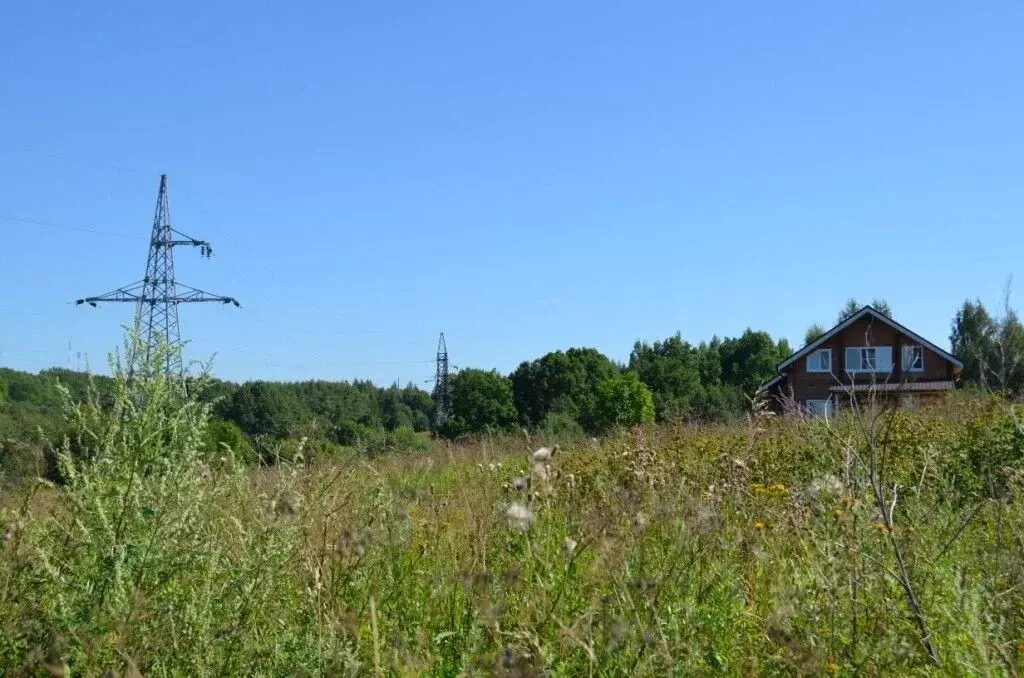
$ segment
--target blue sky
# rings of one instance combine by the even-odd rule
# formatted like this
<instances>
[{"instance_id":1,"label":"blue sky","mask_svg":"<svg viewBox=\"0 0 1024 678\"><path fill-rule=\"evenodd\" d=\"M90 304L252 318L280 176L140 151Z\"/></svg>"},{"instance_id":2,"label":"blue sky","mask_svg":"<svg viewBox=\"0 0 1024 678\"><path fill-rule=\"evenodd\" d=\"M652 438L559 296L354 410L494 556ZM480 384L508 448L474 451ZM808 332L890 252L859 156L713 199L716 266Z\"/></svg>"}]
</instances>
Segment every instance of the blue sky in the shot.
<instances>
[{"instance_id":1,"label":"blue sky","mask_svg":"<svg viewBox=\"0 0 1024 678\"><path fill-rule=\"evenodd\" d=\"M624 362L634 341L681 333L691 341L761 328L798 344L809 322L831 323L846 298L888 297L898 320L945 346L953 313L966 296L997 302L1008 275L1020 276L1024 219L1024 4L998 0L979 4L920 2L811 3L545 2L351 3L209 2L6 3L0 17L0 215L95 229L109 235L0 219L0 364L33 371L67 362L67 341L99 368L132 315L130 306L76 307L70 301L141 279L160 172L168 172L172 218L177 228L215 243L211 261L180 248L175 261L180 281L241 299L242 309L188 305L180 313L190 358L215 357L214 372L227 379L369 378L385 383L429 378L438 331L446 331L454 365L510 369L550 350L586 344Z\"/></svg>"}]
</instances>

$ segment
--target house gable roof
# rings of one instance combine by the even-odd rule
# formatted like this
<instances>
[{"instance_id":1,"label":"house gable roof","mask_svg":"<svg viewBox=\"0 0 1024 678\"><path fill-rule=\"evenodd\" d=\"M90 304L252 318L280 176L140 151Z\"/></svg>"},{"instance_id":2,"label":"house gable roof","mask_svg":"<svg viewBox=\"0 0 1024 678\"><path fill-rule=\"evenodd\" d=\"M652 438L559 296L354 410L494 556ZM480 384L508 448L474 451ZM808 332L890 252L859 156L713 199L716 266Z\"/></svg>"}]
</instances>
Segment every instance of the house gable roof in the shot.
<instances>
[{"instance_id":1,"label":"house gable roof","mask_svg":"<svg viewBox=\"0 0 1024 678\"><path fill-rule=\"evenodd\" d=\"M911 338L961 369L963 368L963 363L947 351L940 348L883 314L869 304L858 311L826 332L822 336L806 345L794 353L777 367L780 372L790 365L862 318L868 315L888 325L897 331Z\"/></svg>"}]
</instances>

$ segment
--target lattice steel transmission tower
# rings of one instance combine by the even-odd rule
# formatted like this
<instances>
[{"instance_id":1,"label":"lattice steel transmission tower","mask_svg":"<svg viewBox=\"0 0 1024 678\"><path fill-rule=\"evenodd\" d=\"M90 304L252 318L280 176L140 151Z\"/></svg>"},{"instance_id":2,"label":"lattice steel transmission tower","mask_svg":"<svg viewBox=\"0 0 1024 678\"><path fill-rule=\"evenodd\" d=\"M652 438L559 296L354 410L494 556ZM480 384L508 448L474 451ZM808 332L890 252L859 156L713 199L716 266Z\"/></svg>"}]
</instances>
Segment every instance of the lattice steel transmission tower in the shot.
<instances>
[{"instance_id":1,"label":"lattice steel transmission tower","mask_svg":"<svg viewBox=\"0 0 1024 678\"><path fill-rule=\"evenodd\" d=\"M449 358L445 338L442 331L439 340L436 357L436 367L435 386L432 394L435 404L435 429L440 428L450 420L453 414L452 409L452 395L449 374Z\"/></svg>"},{"instance_id":2,"label":"lattice steel transmission tower","mask_svg":"<svg viewBox=\"0 0 1024 678\"><path fill-rule=\"evenodd\" d=\"M145 356L129 356L129 363L147 365L161 340L173 349L167 352L164 368L167 375L180 376L183 372L178 307L182 303L196 303L213 302L240 305L234 297L214 295L176 281L174 273L173 248L180 245L199 247L201 256L209 258L213 252L209 241L193 238L174 229L171 225L166 175L161 175L159 192L156 206L145 276L143 280L101 295L76 300L76 304L88 303L95 308L99 302L126 302L136 304L135 328L145 343Z\"/></svg>"}]
</instances>

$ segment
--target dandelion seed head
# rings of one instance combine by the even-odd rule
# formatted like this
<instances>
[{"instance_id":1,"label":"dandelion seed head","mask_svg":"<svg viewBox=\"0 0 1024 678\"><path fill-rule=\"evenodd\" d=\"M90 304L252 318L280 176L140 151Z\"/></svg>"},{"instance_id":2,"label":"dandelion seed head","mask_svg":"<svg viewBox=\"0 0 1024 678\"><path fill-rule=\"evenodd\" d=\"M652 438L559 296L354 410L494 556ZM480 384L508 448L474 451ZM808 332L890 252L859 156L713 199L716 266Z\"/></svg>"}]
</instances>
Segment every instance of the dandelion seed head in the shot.
<instances>
[{"instance_id":1,"label":"dandelion seed head","mask_svg":"<svg viewBox=\"0 0 1024 678\"><path fill-rule=\"evenodd\" d=\"M557 443L553 448L543 447L540 448L533 453L532 458L533 462L547 462L551 461L552 457L560 451L560 447Z\"/></svg>"},{"instance_id":2,"label":"dandelion seed head","mask_svg":"<svg viewBox=\"0 0 1024 678\"><path fill-rule=\"evenodd\" d=\"M524 532L529 530L536 520L534 512L527 507L515 502L507 509L506 514L510 527L514 530Z\"/></svg>"}]
</instances>

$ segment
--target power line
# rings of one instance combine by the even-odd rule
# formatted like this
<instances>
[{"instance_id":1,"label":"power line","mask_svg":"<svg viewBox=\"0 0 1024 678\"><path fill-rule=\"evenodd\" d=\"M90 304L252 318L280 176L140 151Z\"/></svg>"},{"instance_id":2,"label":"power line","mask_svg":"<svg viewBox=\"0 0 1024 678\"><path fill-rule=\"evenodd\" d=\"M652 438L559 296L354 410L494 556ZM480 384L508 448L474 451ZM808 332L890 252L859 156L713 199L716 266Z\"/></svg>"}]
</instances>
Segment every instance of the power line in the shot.
<instances>
[{"instance_id":1,"label":"power line","mask_svg":"<svg viewBox=\"0 0 1024 678\"><path fill-rule=\"evenodd\" d=\"M122 233L101 230L90 227L63 224L13 216L0 215L0 219L48 227L85 232L102 235L132 239L141 239L141 237Z\"/></svg>"},{"instance_id":2,"label":"power line","mask_svg":"<svg viewBox=\"0 0 1024 678\"><path fill-rule=\"evenodd\" d=\"M105 168L120 172L133 173L144 175L158 175L160 172L148 171L89 160L81 159L13 145L7 144L2 144L0 148L7 150L33 154L54 159Z\"/></svg>"}]
</instances>

